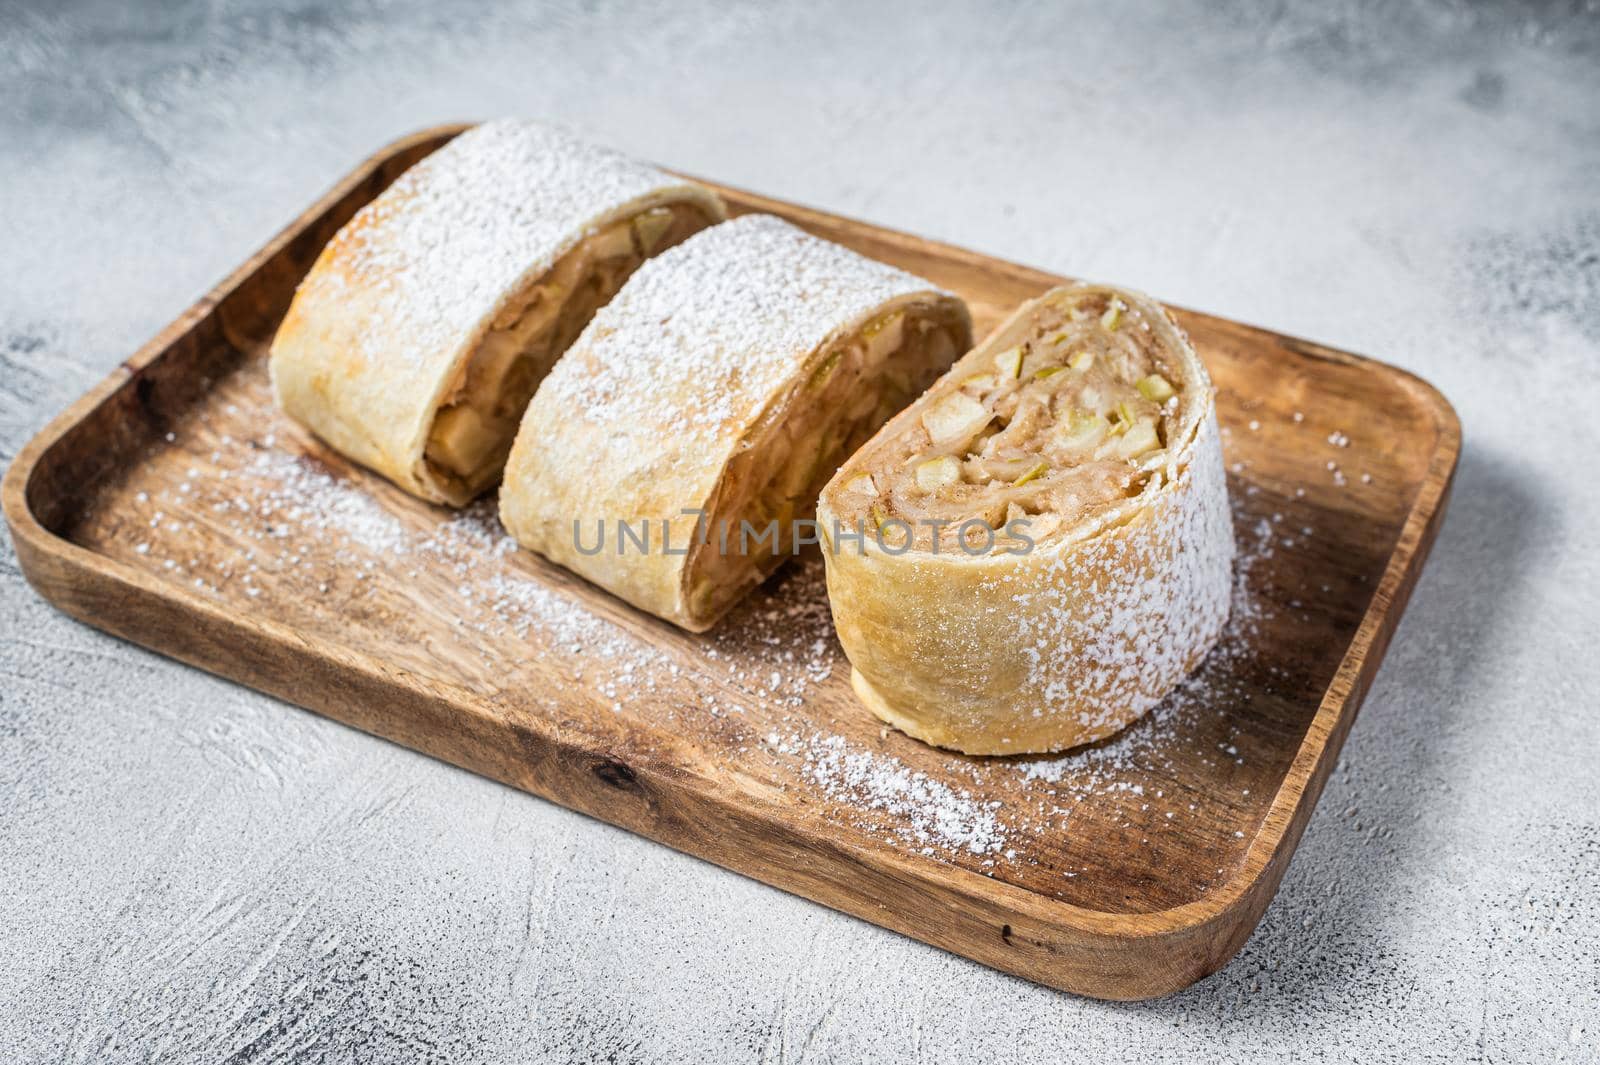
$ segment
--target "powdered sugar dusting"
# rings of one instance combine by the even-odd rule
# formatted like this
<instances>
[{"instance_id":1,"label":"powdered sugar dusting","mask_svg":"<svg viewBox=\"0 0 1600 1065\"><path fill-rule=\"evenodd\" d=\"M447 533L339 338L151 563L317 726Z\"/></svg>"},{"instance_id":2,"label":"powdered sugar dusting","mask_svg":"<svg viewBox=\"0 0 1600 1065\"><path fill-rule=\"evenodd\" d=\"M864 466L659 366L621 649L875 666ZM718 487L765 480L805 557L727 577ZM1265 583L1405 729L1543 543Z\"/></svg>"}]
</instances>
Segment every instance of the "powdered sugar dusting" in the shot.
<instances>
[{"instance_id":1,"label":"powdered sugar dusting","mask_svg":"<svg viewBox=\"0 0 1600 1065\"><path fill-rule=\"evenodd\" d=\"M923 854L934 854L934 848L964 851L981 856L997 853L1005 846L1006 832L999 815L1002 804L996 800L985 801L975 798L969 789L958 789L905 766L899 759L852 748L842 736L815 734L803 748L805 776L833 799L849 802L858 809L891 815L890 824L872 826L919 848Z\"/></svg>"},{"instance_id":2,"label":"powdered sugar dusting","mask_svg":"<svg viewBox=\"0 0 1600 1065\"><path fill-rule=\"evenodd\" d=\"M411 549L405 527L368 494L286 452L270 449L263 451L245 471L273 485L253 505L259 515L273 519L267 527L274 537L302 539L336 533L368 553L403 555Z\"/></svg>"},{"instance_id":3,"label":"powdered sugar dusting","mask_svg":"<svg viewBox=\"0 0 1600 1065\"><path fill-rule=\"evenodd\" d=\"M1165 760L1164 749L1174 741L1176 730L1193 714L1248 697L1247 688L1237 677L1256 655L1263 623L1273 615L1259 594L1253 576L1259 564L1274 557L1275 539L1271 521L1260 519L1238 536L1233 563L1227 620L1212 652L1193 674L1184 680L1139 723L1103 742L1063 754L1006 763L1028 780L1067 785L1075 793L1131 788L1126 779L1137 767ZM1243 524L1247 519L1243 510L1236 507L1236 523ZM1240 758L1236 749L1229 757Z\"/></svg>"},{"instance_id":4,"label":"powdered sugar dusting","mask_svg":"<svg viewBox=\"0 0 1600 1065\"><path fill-rule=\"evenodd\" d=\"M1075 707L1078 724L1090 729L1123 718L1131 700L1139 712L1155 705L1175 681L1186 674L1199 650L1212 647L1228 616L1231 563L1234 548L1217 423L1213 413L1202 422L1188 462L1170 492L1153 504L1145 535L1094 538L1057 557L1037 591L1017 594L1018 641L1030 663L1029 686L1041 694L1045 714L1057 707ZM1094 588L1095 610L1087 618L1067 604L1082 591L1059 576L1069 570L1126 574L1131 577Z\"/></svg>"},{"instance_id":5,"label":"powdered sugar dusting","mask_svg":"<svg viewBox=\"0 0 1600 1065\"><path fill-rule=\"evenodd\" d=\"M658 448L667 440L682 454L702 453L707 443L751 422L811 353L885 303L896 298L937 291L927 281L808 234L770 215L749 215L707 229L643 265L613 301L605 307L545 381L535 402L539 411L567 416L615 432L638 426ZM552 468L574 468L565 461L587 462L588 434L571 433L580 453L557 456Z\"/></svg>"},{"instance_id":6,"label":"powdered sugar dusting","mask_svg":"<svg viewBox=\"0 0 1600 1065\"><path fill-rule=\"evenodd\" d=\"M349 285L380 294L385 327L365 332L374 358L400 357L413 363L430 362L472 335L520 285L521 279L540 276L604 217L642 196L685 184L659 170L551 127L529 121L497 120L468 130L403 174L389 189L362 209L334 240L340 270L314 271L302 287Z\"/></svg>"}]
</instances>

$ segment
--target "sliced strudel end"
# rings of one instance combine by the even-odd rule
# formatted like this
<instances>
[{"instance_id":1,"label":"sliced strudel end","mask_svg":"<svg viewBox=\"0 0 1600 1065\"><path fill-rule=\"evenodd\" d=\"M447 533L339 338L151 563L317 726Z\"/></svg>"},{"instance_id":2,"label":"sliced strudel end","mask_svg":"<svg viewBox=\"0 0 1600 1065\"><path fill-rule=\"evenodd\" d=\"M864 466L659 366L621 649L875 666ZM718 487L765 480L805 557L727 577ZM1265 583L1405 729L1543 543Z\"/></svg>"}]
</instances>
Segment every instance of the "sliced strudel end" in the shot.
<instances>
[{"instance_id":1,"label":"sliced strudel end","mask_svg":"<svg viewBox=\"0 0 1600 1065\"><path fill-rule=\"evenodd\" d=\"M822 492L818 519L837 540L826 554L831 608L859 697L878 717L928 743L976 754L1056 751L1105 737L1148 711L1196 665L1217 639L1228 614L1233 545L1212 384L1184 334L1161 305L1127 289L1086 285L1060 288L1026 304L845 464ZM854 529L868 534L844 544L839 533Z\"/></svg>"},{"instance_id":2,"label":"sliced strudel end","mask_svg":"<svg viewBox=\"0 0 1600 1065\"><path fill-rule=\"evenodd\" d=\"M552 364L640 263L725 216L721 202L708 190L541 124L503 119L470 129L408 171L339 230L304 279L272 344L271 371L280 406L337 450L424 499L460 506L497 482L523 408Z\"/></svg>"},{"instance_id":3,"label":"sliced strudel end","mask_svg":"<svg viewBox=\"0 0 1600 1065\"><path fill-rule=\"evenodd\" d=\"M970 319L961 301L920 279L812 236L771 216L754 215L712 227L643 266L593 322L543 384L523 417L500 496L503 522L518 541L638 606L692 631L704 630L806 540L817 493L843 459L938 375L970 343Z\"/></svg>"}]
</instances>

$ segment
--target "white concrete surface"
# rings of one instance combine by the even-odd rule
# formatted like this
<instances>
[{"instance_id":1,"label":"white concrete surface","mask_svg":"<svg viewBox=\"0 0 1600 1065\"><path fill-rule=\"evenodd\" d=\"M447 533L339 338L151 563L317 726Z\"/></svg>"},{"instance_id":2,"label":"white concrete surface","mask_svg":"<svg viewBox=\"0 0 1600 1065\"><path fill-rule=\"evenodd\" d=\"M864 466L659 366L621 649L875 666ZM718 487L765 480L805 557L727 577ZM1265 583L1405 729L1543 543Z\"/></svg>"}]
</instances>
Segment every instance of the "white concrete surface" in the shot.
<instances>
[{"instance_id":1,"label":"white concrete surface","mask_svg":"<svg viewBox=\"0 0 1600 1065\"><path fill-rule=\"evenodd\" d=\"M0 1061L49 1061L1278 1061L1594 1061L1600 1052L1600 652L1600 493L1593 487L1600 366L1600 10L1592 0L1546 5L1360 2L1193 5L867 5L496 8L457 4L223 0L169 5L0 1L0 455L3 459L358 159L397 134L441 120L518 113L553 117L680 168L1074 274L1130 282L1174 301L1377 355L1424 374L1458 405L1468 438L1451 514L1401 631L1279 896L1243 953L1223 972L1161 1003L1115 1007L1046 991L820 908L120 643L60 616L24 586L8 539L0 563Z\"/></svg>"}]
</instances>

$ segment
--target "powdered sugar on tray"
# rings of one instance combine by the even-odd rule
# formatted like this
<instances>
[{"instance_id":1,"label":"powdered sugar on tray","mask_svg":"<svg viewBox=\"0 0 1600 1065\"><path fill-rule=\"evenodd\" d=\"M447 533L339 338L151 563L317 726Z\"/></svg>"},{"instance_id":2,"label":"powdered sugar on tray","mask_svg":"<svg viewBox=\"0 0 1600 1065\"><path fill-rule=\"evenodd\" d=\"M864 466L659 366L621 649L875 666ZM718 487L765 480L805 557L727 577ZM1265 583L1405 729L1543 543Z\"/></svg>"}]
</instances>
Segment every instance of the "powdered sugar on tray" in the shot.
<instances>
[{"instance_id":1,"label":"powdered sugar on tray","mask_svg":"<svg viewBox=\"0 0 1600 1065\"><path fill-rule=\"evenodd\" d=\"M409 550L409 536L400 521L386 511L372 496L286 452L270 449L262 451L246 471L271 485L254 506L259 516L272 519L266 529L277 538L320 537L334 532L373 554L403 555Z\"/></svg>"},{"instance_id":2,"label":"powdered sugar on tray","mask_svg":"<svg viewBox=\"0 0 1600 1065\"><path fill-rule=\"evenodd\" d=\"M746 770L769 774L778 788L803 787L831 803L839 819L878 839L993 874L1008 862L1033 862L1087 810L1147 809L1141 830L1154 834L1164 823L1181 832L1187 807L1149 782L1174 773L1174 754L1200 735L1216 765L1246 764L1251 744L1231 730L1229 707L1251 696L1241 669L1259 656L1258 632L1272 611L1253 576L1259 564L1314 538L1310 527L1251 512L1248 486L1233 495L1237 546L1230 619L1217 648L1197 672L1132 728L1100 744L1051 757L971 759L923 748L851 711L853 703L817 700L825 685L836 691L847 665L834 637L820 558L800 559L775 576L713 632L695 638L691 657L674 652L675 643L592 610L502 530L492 498L445 517L403 499L397 507L309 455L296 454L268 433L250 450L212 452L213 468L129 500L141 512L130 554L192 586L225 596L231 584L255 603L272 602L272 576L293 573L295 589L319 586L334 602L405 593L408 581L443 578L454 601L440 604L465 631L484 635L462 645L504 662L506 636L553 651L575 682L603 696L617 714L636 713L695 742L742 753ZM206 522L246 550L227 570L207 572L201 559L163 557L163 534ZM224 464L232 454L244 460L231 470Z\"/></svg>"},{"instance_id":3,"label":"powdered sugar on tray","mask_svg":"<svg viewBox=\"0 0 1600 1065\"><path fill-rule=\"evenodd\" d=\"M959 790L908 767L895 758L852 748L843 737L818 733L799 749L804 754L804 775L831 798L849 803L857 809L889 814L893 821L873 826L920 848L923 854L933 854L935 847L983 856L1002 851L1007 835L998 815L1002 804L996 800L985 802L977 799L967 790Z\"/></svg>"}]
</instances>

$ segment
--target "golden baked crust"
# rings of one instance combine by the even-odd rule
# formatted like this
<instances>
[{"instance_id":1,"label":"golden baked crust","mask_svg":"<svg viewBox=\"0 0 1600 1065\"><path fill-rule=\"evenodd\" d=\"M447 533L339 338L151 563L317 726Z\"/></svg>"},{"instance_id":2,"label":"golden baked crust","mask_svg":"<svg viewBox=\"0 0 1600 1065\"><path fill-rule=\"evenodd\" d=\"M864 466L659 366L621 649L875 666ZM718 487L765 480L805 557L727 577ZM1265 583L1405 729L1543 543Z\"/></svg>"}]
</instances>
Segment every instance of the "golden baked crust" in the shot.
<instances>
[{"instance_id":1,"label":"golden baked crust","mask_svg":"<svg viewBox=\"0 0 1600 1065\"><path fill-rule=\"evenodd\" d=\"M271 372L280 407L336 449L423 499L460 506L496 481L522 408L538 381L590 317L643 258L726 216L719 199L708 190L536 122L501 120L470 129L409 170L339 230L302 282L271 346Z\"/></svg>"},{"instance_id":2,"label":"golden baked crust","mask_svg":"<svg viewBox=\"0 0 1600 1065\"><path fill-rule=\"evenodd\" d=\"M1060 288L1024 305L914 404L898 415L839 470L820 495L819 520L825 531L867 526L865 541L825 550L831 606L859 698L880 718L925 742L977 755L1057 751L1105 737L1145 713L1193 669L1215 642L1228 615L1233 542L1212 385L1186 338L1167 312L1148 297L1123 289L1088 285ZM964 534L929 528L928 516L951 522L976 517L999 531L991 548L979 525Z\"/></svg>"},{"instance_id":3,"label":"golden baked crust","mask_svg":"<svg viewBox=\"0 0 1600 1065\"><path fill-rule=\"evenodd\" d=\"M594 320L539 389L517 432L501 493L501 518L515 539L632 603L692 631L704 630L791 553L793 522L811 518L817 492L842 459L937 376L970 342L970 319L962 302L925 281L809 235L771 216L753 215L710 228L643 266ZM620 521L645 530L648 543L621 540ZM777 529L775 541L740 535L747 520L753 530Z\"/></svg>"}]
</instances>

